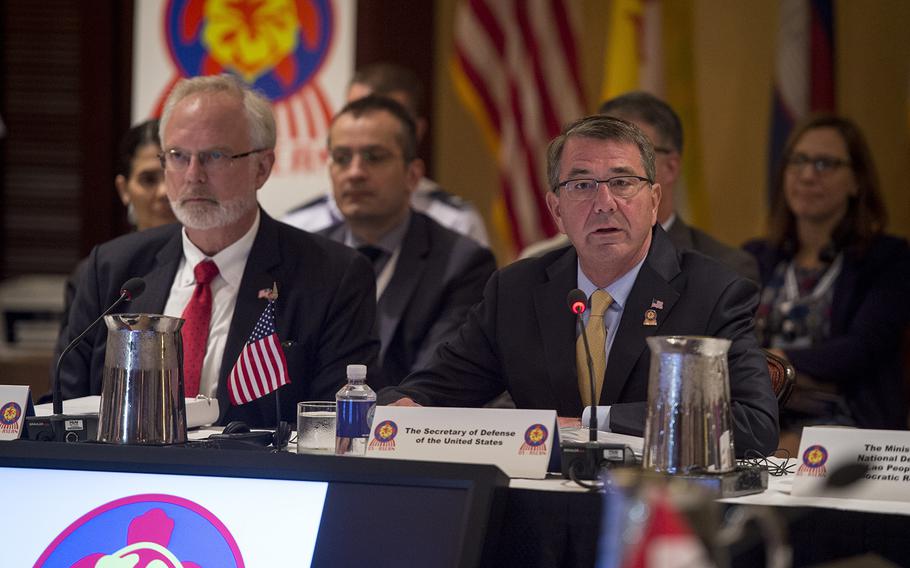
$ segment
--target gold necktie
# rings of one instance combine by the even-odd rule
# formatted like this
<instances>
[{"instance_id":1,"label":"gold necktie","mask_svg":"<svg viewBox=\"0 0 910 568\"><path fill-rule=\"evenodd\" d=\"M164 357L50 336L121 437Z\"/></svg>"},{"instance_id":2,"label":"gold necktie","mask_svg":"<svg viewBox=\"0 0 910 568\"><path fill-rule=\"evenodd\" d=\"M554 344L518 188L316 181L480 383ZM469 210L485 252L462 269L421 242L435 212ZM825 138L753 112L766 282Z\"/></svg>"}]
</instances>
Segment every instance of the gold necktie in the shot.
<instances>
[{"instance_id":1,"label":"gold necktie","mask_svg":"<svg viewBox=\"0 0 910 568\"><path fill-rule=\"evenodd\" d=\"M605 351L606 339L606 330L603 316L614 299L604 290L596 290L592 295L590 301L591 306L588 321L585 327L590 349L595 385L596 405L599 400L604 378L606 363ZM583 404L586 407L591 405L590 382L583 337L580 333L576 342L576 364L579 390Z\"/></svg>"}]
</instances>

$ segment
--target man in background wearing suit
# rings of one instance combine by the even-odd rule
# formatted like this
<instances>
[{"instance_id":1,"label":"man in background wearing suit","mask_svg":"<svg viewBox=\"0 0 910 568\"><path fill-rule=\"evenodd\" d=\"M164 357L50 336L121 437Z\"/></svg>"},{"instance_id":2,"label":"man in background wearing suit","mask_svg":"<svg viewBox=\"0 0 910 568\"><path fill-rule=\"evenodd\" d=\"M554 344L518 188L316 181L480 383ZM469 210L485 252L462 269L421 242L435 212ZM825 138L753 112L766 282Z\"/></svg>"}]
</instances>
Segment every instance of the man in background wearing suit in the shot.
<instances>
[{"instance_id":1,"label":"man in background wearing suit","mask_svg":"<svg viewBox=\"0 0 910 568\"><path fill-rule=\"evenodd\" d=\"M426 370L412 374L398 386L380 392L378 402L411 405L478 406L507 389L519 408L556 409L562 425L579 425L587 420L590 385L575 363L585 357L577 342L575 316L566 305L567 292L579 287L589 299L589 336L597 328L602 342L591 346L594 358L600 358L604 370L595 369L594 377L599 425L614 432L642 436L644 428L650 360L645 338L662 335L702 335L730 339L729 365L735 447L739 456L752 449L767 455L775 449L778 441L777 403L771 389L766 360L756 342L752 321L758 299L757 286L711 258L694 252L677 250L656 220L662 189L655 179L654 149L644 133L629 122L605 116L590 116L572 124L549 145L547 205L557 225L573 245L536 258L518 261L496 272L485 288L483 301L473 308L456 338L439 348Z\"/></svg>"},{"instance_id":2,"label":"man in background wearing suit","mask_svg":"<svg viewBox=\"0 0 910 568\"><path fill-rule=\"evenodd\" d=\"M421 108L424 89L415 72L396 64L381 62L369 65L357 70L348 86L346 97L347 103L372 94L388 97L400 103L408 112L415 123L418 143L427 132L428 122ZM444 190L438 183L422 175L411 195L411 208L427 215L445 227L473 238L483 246L488 246L488 238L483 219L472 204L458 196ZM293 226L315 233L342 221L342 215L331 193L309 201L287 213L281 220Z\"/></svg>"},{"instance_id":3,"label":"man in background wearing suit","mask_svg":"<svg viewBox=\"0 0 910 568\"><path fill-rule=\"evenodd\" d=\"M661 185L662 195L657 214L657 221L667 233L676 248L694 250L721 261L752 281L759 282L758 266L754 259L744 251L728 246L702 231L687 224L676 211L675 196L682 174L682 157L684 141L682 124L677 114L667 103L648 93L639 91L625 94L604 102L599 109L600 114L624 119L635 124L648 136L655 148L655 180ZM568 239L563 234L531 246L523 253L521 257L538 256L546 252L569 244Z\"/></svg>"},{"instance_id":4,"label":"man in background wearing suit","mask_svg":"<svg viewBox=\"0 0 910 568\"><path fill-rule=\"evenodd\" d=\"M221 411L220 423L241 419L256 428L276 423L276 394L280 394L280 418L289 421L296 415L296 401L330 399L344 382L347 363L373 363L378 346L371 333L375 313L374 282L368 262L350 249L275 221L258 207L256 193L269 177L274 160L275 124L269 102L233 77L224 75L181 80L170 94L161 119L162 162L169 201L180 223L127 235L94 248L80 274L77 291L60 344L65 345L114 302L124 281L137 276L146 280L146 292L121 309L134 313L157 313L184 318L184 374L187 397L202 394L218 398ZM242 405L231 405L225 382L268 302L263 293L277 286L276 325L287 362L290 383L265 396ZM105 352L106 328L100 326L63 360L61 380L64 399L100 393Z\"/></svg>"},{"instance_id":5,"label":"man in background wearing suit","mask_svg":"<svg viewBox=\"0 0 910 568\"><path fill-rule=\"evenodd\" d=\"M463 321L469 308L481 299L484 285L496 267L492 253L472 239L448 229L426 215L412 209L410 201L424 170L422 162L416 155L416 127L406 109L391 98L370 95L347 104L333 119L328 139L329 167L334 199L344 219L320 233L357 249L372 261L376 275L378 308L376 321L380 340L379 373L368 376L368 382L375 388L398 384L407 374L424 366L437 346L450 338Z\"/></svg>"}]
</instances>

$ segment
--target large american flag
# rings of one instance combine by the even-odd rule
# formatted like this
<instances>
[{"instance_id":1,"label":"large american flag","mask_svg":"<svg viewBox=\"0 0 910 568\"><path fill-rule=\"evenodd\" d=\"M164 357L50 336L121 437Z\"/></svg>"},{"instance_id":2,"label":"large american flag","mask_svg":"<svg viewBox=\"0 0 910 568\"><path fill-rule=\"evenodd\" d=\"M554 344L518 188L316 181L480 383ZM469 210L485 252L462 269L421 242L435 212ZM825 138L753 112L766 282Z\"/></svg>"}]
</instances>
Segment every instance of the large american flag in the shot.
<instances>
[{"instance_id":1,"label":"large american flag","mask_svg":"<svg viewBox=\"0 0 910 568\"><path fill-rule=\"evenodd\" d=\"M236 405L245 404L262 397L284 385L289 383L286 359L277 334L275 319L275 302L270 300L258 321L249 339L240 354L228 378L228 387L231 404Z\"/></svg>"},{"instance_id":2,"label":"large american flag","mask_svg":"<svg viewBox=\"0 0 910 568\"><path fill-rule=\"evenodd\" d=\"M545 204L546 178L546 148L549 140L558 135L562 126L584 115L580 62L576 41L577 34L572 2L564 0L460 0L456 7L453 77L459 94L479 122L497 160L501 185L500 201L494 205L494 224L501 238L516 251L555 232L555 227Z\"/></svg>"}]
</instances>

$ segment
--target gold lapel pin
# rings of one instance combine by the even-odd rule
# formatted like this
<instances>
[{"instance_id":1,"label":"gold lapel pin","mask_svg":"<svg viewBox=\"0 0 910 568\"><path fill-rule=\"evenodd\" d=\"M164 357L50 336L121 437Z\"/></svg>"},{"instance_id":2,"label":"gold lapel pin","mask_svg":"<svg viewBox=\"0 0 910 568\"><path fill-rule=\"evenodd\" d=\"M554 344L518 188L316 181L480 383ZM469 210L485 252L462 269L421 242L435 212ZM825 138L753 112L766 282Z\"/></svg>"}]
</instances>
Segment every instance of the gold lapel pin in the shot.
<instances>
[{"instance_id":1,"label":"gold lapel pin","mask_svg":"<svg viewBox=\"0 0 910 568\"><path fill-rule=\"evenodd\" d=\"M644 316L643 326L657 326L657 313L655 309L647 309Z\"/></svg>"}]
</instances>

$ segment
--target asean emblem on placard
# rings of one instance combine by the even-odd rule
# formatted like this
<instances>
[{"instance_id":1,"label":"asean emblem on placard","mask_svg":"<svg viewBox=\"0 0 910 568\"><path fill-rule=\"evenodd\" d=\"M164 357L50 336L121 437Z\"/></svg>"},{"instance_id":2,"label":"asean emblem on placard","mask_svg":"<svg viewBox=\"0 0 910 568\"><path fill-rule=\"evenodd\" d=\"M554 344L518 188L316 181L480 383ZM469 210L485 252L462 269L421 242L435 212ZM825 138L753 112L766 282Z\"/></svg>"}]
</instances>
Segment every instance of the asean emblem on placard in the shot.
<instances>
[{"instance_id":1,"label":"asean emblem on placard","mask_svg":"<svg viewBox=\"0 0 910 568\"><path fill-rule=\"evenodd\" d=\"M0 431L5 432L10 432L15 431L18 422L22 414L21 406L17 402L9 401L0 408Z\"/></svg>"},{"instance_id":2,"label":"asean emblem on placard","mask_svg":"<svg viewBox=\"0 0 910 568\"><path fill-rule=\"evenodd\" d=\"M524 435L524 440L519 450L519 455L532 454L542 454L547 452L546 442L549 436L548 429L542 424L534 424L529 426Z\"/></svg>"},{"instance_id":3,"label":"asean emblem on placard","mask_svg":"<svg viewBox=\"0 0 910 568\"><path fill-rule=\"evenodd\" d=\"M85 514L62 531L37 560L35 568L58 566L86 567L93 566L129 566L133 568L199 568L206 565L240 568L245 564L236 541L223 523L209 511L196 503L176 496L159 494L146 494L123 498L105 504Z\"/></svg>"},{"instance_id":4,"label":"asean emblem on placard","mask_svg":"<svg viewBox=\"0 0 910 568\"><path fill-rule=\"evenodd\" d=\"M829 457L827 449L820 445L811 445L803 452L802 461L796 475L806 475L820 477L826 476L826 471L825 464Z\"/></svg>"},{"instance_id":5,"label":"asean emblem on placard","mask_svg":"<svg viewBox=\"0 0 910 568\"><path fill-rule=\"evenodd\" d=\"M335 41L334 18L331 0L169 0L164 12L164 33L169 54L177 73L162 91L152 114L159 115L164 101L174 84L183 77L232 73L267 96L273 104L282 147L274 168L298 172L318 171L325 166L326 154L324 142L333 111L325 91L316 79Z\"/></svg>"},{"instance_id":6,"label":"asean emblem on placard","mask_svg":"<svg viewBox=\"0 0 910 568\"><path fill-rule=\"evenodd\" d=\"M374 449L382 451L394 451L396 444L394 440L398 432L398 426L394 421L388 420L384 420L377 425L374 429L374 436L369 445L369 449Z\"/></svg>"}]
</instances>

